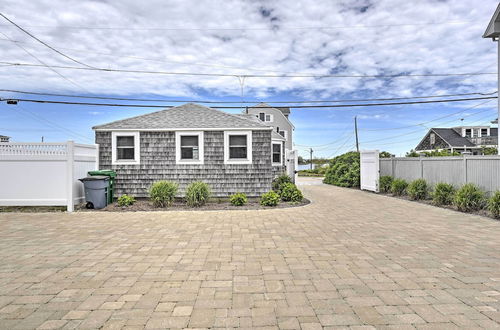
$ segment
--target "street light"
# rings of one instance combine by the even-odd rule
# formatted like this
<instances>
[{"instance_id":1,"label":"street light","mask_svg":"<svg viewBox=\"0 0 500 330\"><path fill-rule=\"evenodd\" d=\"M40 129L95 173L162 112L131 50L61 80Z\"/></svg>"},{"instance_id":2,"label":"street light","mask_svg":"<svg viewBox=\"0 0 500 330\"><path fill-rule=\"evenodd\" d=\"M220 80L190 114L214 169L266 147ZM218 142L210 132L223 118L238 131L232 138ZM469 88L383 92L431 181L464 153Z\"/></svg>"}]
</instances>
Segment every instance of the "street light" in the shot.
<instances>
[{"instance_id":1,"label":"street light","mask_svg":"<svg viewBox=\"0 0 500 330\"><path fill-rule=\"evenodd\" d=\"M494 41L497 41L498 47L498 78L497 76L498 84L498 89L500 93L500 44L499 40L500 34L500 3L496 9L489 23L487 28L482 37L485 38L490 38ZM497 149L499 156L500 154L499 137L497 135ZM500 118L500 98L498 98L498 112Z\"/></svg>"}]
</instances>

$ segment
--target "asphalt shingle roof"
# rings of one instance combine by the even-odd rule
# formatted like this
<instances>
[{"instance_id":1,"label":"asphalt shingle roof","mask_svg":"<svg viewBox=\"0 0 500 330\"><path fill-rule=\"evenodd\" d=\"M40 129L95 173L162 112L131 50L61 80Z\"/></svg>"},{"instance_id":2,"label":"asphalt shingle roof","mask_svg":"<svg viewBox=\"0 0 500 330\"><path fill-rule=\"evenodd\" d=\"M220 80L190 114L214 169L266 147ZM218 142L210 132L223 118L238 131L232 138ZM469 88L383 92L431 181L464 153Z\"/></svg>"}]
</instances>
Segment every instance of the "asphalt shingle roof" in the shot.
<instances>
[{"instance_id":1,"label":"asphalt shingle roof","mask_svg":"<svg viewBox=\"0 0 500 330\"><path fill-rule=\"evenodd\" d=\"M463 137L453 129L451 128L432 128L436 133L437 134L453 147L461 147L465 146L470 147L475 147L476 145L467 139L468 138Z\"/></svg>"},{"instance_id":2,"label":"asphalt shingle roof","mask_svg":"<svg viewBox=\"0 0 500 330\"><path fill-rule=\"evenodd\" d=\"M263 123L243 116L227 113L219 110L192 103L187 103L179 106L151 113L95 126L92 128L97 130L104 129L174 129L181 128L185 129L218 128L261 128L270 127Z\"/></svg>"}]
</instances>

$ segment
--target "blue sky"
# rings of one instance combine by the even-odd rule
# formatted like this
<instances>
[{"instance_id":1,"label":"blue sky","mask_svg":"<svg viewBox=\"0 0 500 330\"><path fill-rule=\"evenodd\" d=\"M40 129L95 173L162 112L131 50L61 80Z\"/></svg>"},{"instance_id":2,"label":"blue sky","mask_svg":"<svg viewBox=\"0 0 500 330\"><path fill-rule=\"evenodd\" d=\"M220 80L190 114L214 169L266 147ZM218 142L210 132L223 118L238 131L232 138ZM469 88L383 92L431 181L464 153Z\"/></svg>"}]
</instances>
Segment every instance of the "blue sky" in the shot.
<instances>
[{"instance_id":1,"label":"blue sky","mask_svg":"<svg viewBox=\"0 0 500 330\"><path fill-rule=\"evenodd\" d=\"M5 15L54 47L83 63L102 68L244 75L294 73L363 75L421 74L480 72L496 73L496 43L480 38L496 6L496 1L483 1L479 7L470 1L432 1L370 0L305 2L269 1L213 1L211 6L200 6L188 1L163 1L141 6L132 1L121 1L117 4L95 1L23 1L7 1ZM381 107L326 109L292 109L291 119L296 128L294 138L301 155L307 155L306 148L312 145L316 156L328 157L353 149L353 117L357 115L361 148L387 150L399 156L416 145L429 127L444 127L485 124L496 118L496 100ZM173 76L99 72L80 70L0 66L0 88L97 96L228 101L241 101L241 87L236 77ZM404 97L496 91L496 74L458 77L339 78L246 78L242 95L246 101L313 100L334 100L368 98ZM94 141L91 126L156 110L150 109L74 106L21 102L17 105L6 105L0 104L0 134L11 136L14 141L51 141L74 140L85 143ZM3 21L0 25L1 61L70 66L81 66L45 47ZM0 92L0 97L85 101L77 98L47 97ZM35 12L47 13L36 17Z\"/></svg>"}]
</instances>

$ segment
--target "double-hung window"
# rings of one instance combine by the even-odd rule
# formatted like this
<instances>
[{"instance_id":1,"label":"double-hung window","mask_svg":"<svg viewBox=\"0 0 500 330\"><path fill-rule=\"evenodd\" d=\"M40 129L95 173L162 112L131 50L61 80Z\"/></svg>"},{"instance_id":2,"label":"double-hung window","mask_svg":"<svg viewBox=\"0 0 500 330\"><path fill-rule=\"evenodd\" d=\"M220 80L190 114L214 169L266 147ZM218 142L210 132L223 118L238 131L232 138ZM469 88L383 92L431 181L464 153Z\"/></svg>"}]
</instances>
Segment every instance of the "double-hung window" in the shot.
<instances>
[{"instance_id":1,"label":"double-hung window","mask_svg":"<svg viewBox=\"0 0 500 330\"><path fill-rule=\"evenodd\" d=\"M485 137L488 136L488 129L486 128L481 128L481 137Z\"/></svg>"},{"instance_id":2,"label":"double-hung window","mask_svg":"<svg viewBox=\"0 0 500 330\"><path fill-rule=\"evenodd\" d=\"M267 114L263 112L262 112L260 113L259 113L258 117L261 121L268 122L272 122L273 120L273 115L271 114Z\"/></svg>"},{"instance_id":3,"label":"double-hung window","mask_svg":"<svg viewBox=\"0 0 500 330\"><path fill-rule=\"evenodd\" d=\"M176 132L176 162L179 164L203 164L204 159L203 136L203 132Z\"/></svg>"},{"instance_id":4,"label":"double-hung window","mask_svg":"<svg viewBox=\"0 0 500 330\"><path fill-rule=\"evenodd\" d=\"M273 142L272 145L272 161L273 165L277 166L282 165L282 142Z\"/></svg>"},{"instance_id":5,"label":"double-hung window","mask_svg":"<svg viewBox=\"0 0 500 330\"><path fill-rule=\"evenodd\" d=\"M226 164L252 164L252 131L224 131L224 160Z\"/></svg>"},{"instance_id":6,"label":"double-hung window","mask_svg":"<svg viewBox=\"0 0 500 330\"><path fill-rule=\"evenodd\" d=\"M112 164L117 165L136 165L140 163L140 137L139 132L112 132Z\"/></svg>"}]
</instances>

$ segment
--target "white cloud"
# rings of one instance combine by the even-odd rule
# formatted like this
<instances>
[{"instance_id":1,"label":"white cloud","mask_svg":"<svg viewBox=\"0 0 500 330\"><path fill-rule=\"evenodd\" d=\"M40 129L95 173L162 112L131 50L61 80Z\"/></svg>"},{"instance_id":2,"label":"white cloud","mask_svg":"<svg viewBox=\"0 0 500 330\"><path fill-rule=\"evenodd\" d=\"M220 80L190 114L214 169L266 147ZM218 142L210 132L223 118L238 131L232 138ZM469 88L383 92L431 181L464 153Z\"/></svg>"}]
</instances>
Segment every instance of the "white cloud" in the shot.
<instances>
[{"instance_id":1,"label":"white cloud","mask_svg":"<svg viewBox=\"0 0 500 330\"><path fill-rule=\"evenodd\" d=\"M78 60L97 67L139 70L241 74L289 72L367 74L491 72L496 72L496 46L481 36L497 3L493 0L484 0L480 6L468 0L444 1L425 0L411 1L392 0L322 1L219 1L204 2L179 0L138 2L129 0L111 2L50 0L4 0L5 14L43 40ZM194 97L208 93L213 97L240 95L240 85L234 77L203 77L130 74L67 70L59 71L81 86L83 90L71 84L45 68L0 67L0 77L4 87L21 89L119 94L134 94L147 93L180 97ZM248 78L245 82L246 98L265 98L278 93L290 93L303 98L330 98L363 95L382 96L405 95L424 95L442 92L490 91L495 89L496 76L473 76L475 77L374 79ZM77 65L46 48L13 27L2 26L2 31L48 64ZM0 40L2 61L37 63L34 59L9 41ZM305 27L338 27L329 29L302 29ZM422 24L428 22L455 22L451 24ZM174 30L145 29L165 26ZM96 27L111 27L119 29L92 29ZM246 30L228 30L234 28L254 28ZM369 28L352 27L358 25L373 26ZM175 28L191 28L195 30L175 30ZM66 27L86 27L90 29L75 29Z\"/></svg>"}]
</instances>

